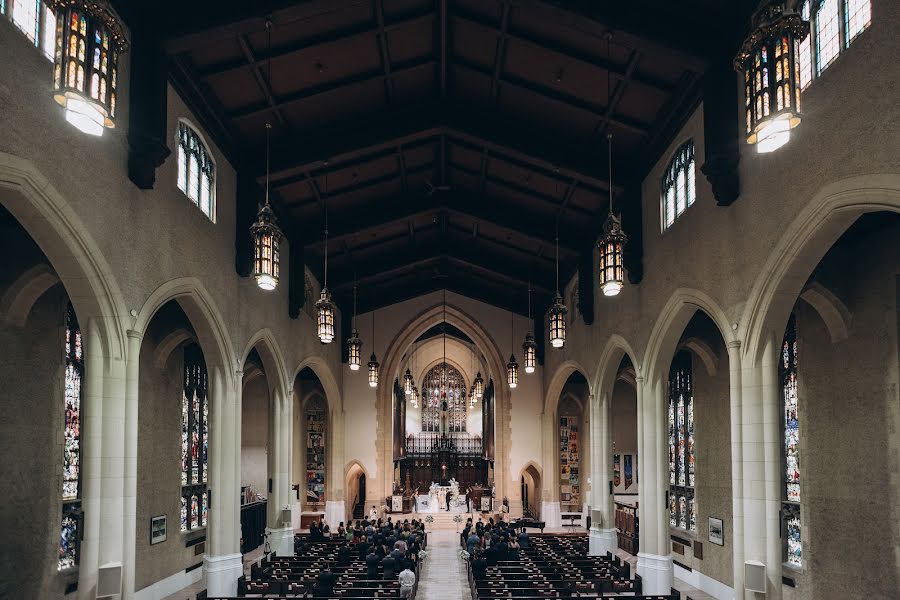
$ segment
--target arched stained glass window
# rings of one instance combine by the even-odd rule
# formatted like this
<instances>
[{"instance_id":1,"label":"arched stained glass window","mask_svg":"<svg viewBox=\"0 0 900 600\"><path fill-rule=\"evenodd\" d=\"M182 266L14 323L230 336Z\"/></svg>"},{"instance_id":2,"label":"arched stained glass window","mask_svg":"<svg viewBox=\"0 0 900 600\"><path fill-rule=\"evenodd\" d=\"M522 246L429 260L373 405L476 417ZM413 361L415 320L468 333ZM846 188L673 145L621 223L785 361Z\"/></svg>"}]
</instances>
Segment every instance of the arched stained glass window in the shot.
<instances>
[{"instance_id":1,"label":"arched stained glass window","mask_svg":"<svg viewBox=\"0 0 900 600\"><path fill-rule=\"evenodd\" d=\"M441 363L431 368L425 376L422 391L422 432L442 432L441 422L444 411L446 411L446 433L466 432L466 416L467 392L462 374L454 367L446 363Z\"/></svg>"},{"instance_id":2,"label":"arched stained glass window","mask_svg":"<svg viewBox=\"0 0 900 600\"><path fill-rule=\"evenodd\" d=\"M798 350L796 321L795 316L791 314L783 341L780 365L783 413L783 474L784 486L782 510L783 528L785 535L784 547L785 561L798 566L802 565L802 550L800 504L801 498L800 475L800 433L798 413L799 398L798 389Z\"/></svg>"},{"instance_id":3,"label":"arched stained glass window","mask_svg":"<svg viewBox=\"0 0 900 600\"><path fill-rule=\"evenodd\" d=\"M178 139L178 188L188 196L210 219L214 221L215 207L215 166L209 150L197 132L182 120L179 124Z\"/></svg>"},{"instance_id":4,"label":"arched stained glass window","mask_svg":"<svg viewBox=\"0 0 900 600\"><path fill-rule=\"evenodd\" d=\"M671 526L687 530L692 532L696 531L696 511L694 495L695 477L694 422L692 384L692 360L689 352L681 351L674 357L669 377L668 422L669 463L669 517Z\"/></svg>"},{"instance_id":5,"label":"arched stained glass window","mask_svg":"<svg viewBox=\"0 0 900 600\"><path fill-rule=\"evenodd\" d=\"M181 530L185 531L202 526L201 517L200 497L207 497L206 485L208 478L208 424L207 393L208 379L205 363L201 349L194 343L184 349L184 371L183 392L181 406L182 417L181 448L182 463L181 474L182 493L181 504Z\"/></svg>"},{"instance_id":6,"label":"arched stained glass window","mask_svg":"<svg viewBox=\"0 0 900 600\"><path fill-rule=\"evenodd\" d=\"M668 166L662 181L662 192L661 201L663 230L670 227L674 222L696 199L696 179L693 140L688 140L675 153Z\"/></svg>"},{"instance_id":7,"label":"arched stained glass window","mask_svg":"<svg viewBox=\"0 0 900 600\"><path fill-rule=\"evenodd\" d=\"M73 306L68 304L66 313L64 350L65 354L64 407L62 499L63 500L58 562L58 569L62 570L74 567L78 564L82 523L81 502L81 409L83 396L84 358L82 338Z\"/></svg>"}]
</instances>

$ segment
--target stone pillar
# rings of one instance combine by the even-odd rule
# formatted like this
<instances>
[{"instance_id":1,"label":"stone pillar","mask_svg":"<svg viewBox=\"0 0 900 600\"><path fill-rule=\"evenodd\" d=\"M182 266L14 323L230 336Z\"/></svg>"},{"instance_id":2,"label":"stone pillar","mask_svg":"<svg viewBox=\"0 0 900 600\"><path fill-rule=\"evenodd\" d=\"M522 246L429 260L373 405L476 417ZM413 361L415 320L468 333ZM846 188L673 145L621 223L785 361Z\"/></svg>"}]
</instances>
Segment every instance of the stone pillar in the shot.
<instances>
[{"instance_id":1,"label":"stone pillar","mask_svg":"<svg viewBox=\"0 0 900 600\"><path fill-rule=\"evenodd\" d=\"M209 488L211 497L207 533L207 553L204 558L204 568L209 596L235 596L237 592L237 580L243 573L242 556L240 552L240 511L239 500L241 429L242 370L235 370L233 382L222 369L217 366L210 369L210 384L209 388L211 429L209 464Z\"/></svg>"},{"instance_id":2,"label":"stone pillar","mask_svg":"<svg viewBox=\"0 0 900 600\"><path fill-rule=\"evenodd\" d=\"M765 558L761 561L766 564L768 598L774 600L782 600L782 545L780 535L782 490L782 465L781 461L782 445L781 386L779 368L782 336L772 336L766 348L762 363L763 403L762 411L763 457L765 463L764 476L764 525L761 529L765 536Z\"/></svg>"},{"instance_id":3,"label":"stone pillar","mask_svg":"<svg viewBox=\"0 0 900 600\"><path fill-rule=\"evenodd\" d=\"M344 485L343 452L344 443L343 436L343 411L339 406L330 411L331 415L329 430L331 440L328 444L326 452L327 462L325 521L334 533L340 522L345 520L346 512ZM376 504L380 513L380 505L384 503L385 498L381 497ZM392 485L393 475L388 473L388 486ZM335 399L328 399L330 404Z\"/></svg>"},{"instance_id":4,"label":"stone pillar","mask_svg":"<svg viewBox=\"0 0 900 600\"><path fill-rule=\"evenodd\" d=\"M743 440L742 413L742 390L743 372L739 341L731 341L727 345L730 381L730 419L731 441L732 491L733 510L732 521L733 569L733 588L738 597L743 587L744 568L743 491Z\"/></svg>"},{"instance_id":5,"label":"stone pillar","mask_svg":"<svg viewBox=\"0 0 900 600\"><path fill-rule=\"evenodd\" d=\"M275 389L270 403L271 409L271 433L269 457L269 472L272 479L272 492L269 496L267 512L267 531L271 548L279 556L293 556L294 552L292 519L284 520L282 510L290 509L292 436L291 432L293 423L292 402L286 401L284 392Z\"/></svg>"},{"instance_id":6,"label":"stone pillar","mask_svg":"<svg viewBox=\"0 0 900 600\"><path fill-rule=\"evenodd\" d=\"M555 414L544 412L542 416L543 446L542 450L543 462L541 505L541 511L540 520L544 522L548 529L559 529L562 525L559 497L558 450L554 433Z\"/></svg>"},{"instance_id":7,"label":"stone pillar","mask_svg":"<svg viewBox=\"0 0 900 600\"><path fill-rule=\"evenodd\" d=\"M640 545L641 551L638 555L637 572L643 578L643 594L668 594L673 582L673 564L669 549L669 524L667 514L668 473L667 468L665 392L665 384L661 376L646 382L639 375L636 381L638 413L638 445L640 486L639 491Z\"/></svg>"},{"instance_id":8,"label":"stone pillar","mask_svg":"<svg viewBox=\"0 0 900 600\"><path fill-rule=\"evenodd\" d=\"M124 554L123 561L123 600L133 598L135 590L136 512L138 431L139 375L140 353L142 336L140 332L128 330L128 346L126 360L125 419L125 458L124 521L122 525Z\"/></svg>"},{"instance_id":9,"label":"stone pillar","mask_svg":"<svg viewBox=\"0 0 900 600\"><path fill-rule=\"evenodd\" d=\"M610 491L612 456L611 441L610 398L608 394L602 393L597 397L591 394L590 401L591 444L591 527L589 533L589 555L602 556L608 552L615 554L617 547L617 536L614 522L613 497Z\"/></svg>"},{"instance_id":10,"label":"stone pillar","mask_svg":"<svg viewBox=\"0 0 900 600\"><path fill-rule=\"evenodd\" d=\"M85 359L84 393L82 411L82 509L84 514L79 573L78 600L93 600L96 596L97 568L100 563L100 548L103 543L100 524L103 504L102 489L103 412L104 408L103 395L105 360L102 350L102 339L94 323L89 319L86 325L82 324Z\"/></svg>"}]
</instances>

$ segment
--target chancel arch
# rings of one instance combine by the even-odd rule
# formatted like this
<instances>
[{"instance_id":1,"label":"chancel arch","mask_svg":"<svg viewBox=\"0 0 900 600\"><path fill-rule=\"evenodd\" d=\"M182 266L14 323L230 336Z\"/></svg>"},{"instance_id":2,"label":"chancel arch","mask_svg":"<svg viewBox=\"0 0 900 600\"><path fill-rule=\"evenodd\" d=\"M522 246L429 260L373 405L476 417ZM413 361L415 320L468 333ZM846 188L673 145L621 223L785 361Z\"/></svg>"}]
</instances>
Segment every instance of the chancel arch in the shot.
<instances>
[{"instance_id":1,"label":"chancel arch","mask_svg":"<svg viewBox=\"0 0 900 600\"><path fill-rule=\"evenodd\" d=\"M438 330L445 319L449 328L455 328L471 342L484 379L486 391L490 390L480 402L483 406L487 401L489 418L483 431L483 457L489 468L487 476L495 485L495 498L502 498L513 484L518 488L519 480L507 481L509 455L507 446L510 434L508 417L509 389L504 385L498 385L497 374L505 374L505 361L494 339L478 321L453 304L438 303L420 313L400 328L400 333L390 342L382 366L382 378L376 391L378 399L377 458L378 470L375 483L380 497L391 496L395 482L394 453L393 405L395 401L394 380L401 380L405 370L407 354L424 334L434 329ZM457 359L457 363L463 370L469 370L467 357Z\"/></svg>"}]
</instances>

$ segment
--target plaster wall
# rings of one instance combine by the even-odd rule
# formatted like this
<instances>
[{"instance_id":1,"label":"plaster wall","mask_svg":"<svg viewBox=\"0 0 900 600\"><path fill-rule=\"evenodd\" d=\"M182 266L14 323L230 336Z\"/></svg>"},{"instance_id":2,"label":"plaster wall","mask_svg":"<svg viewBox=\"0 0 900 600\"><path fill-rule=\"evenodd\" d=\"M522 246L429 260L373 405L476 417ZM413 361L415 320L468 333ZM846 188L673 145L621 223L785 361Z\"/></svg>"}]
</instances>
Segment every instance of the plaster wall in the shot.
<instances>
[{"instance_id":1,"label":"plaster wall","mask_svg":"<svg viewBox=\"0 0 900 600\"><path fill-rule=\"evenodd\" d=\"M618 380L614 385L610 409L613 449L618 453L637 453L637 400L635 388L628 383Z\"/></svg>"},{"instance_id":2,"label":"plaster wall","mask_svg":"<svg viewBox=\"0 0 900 600\"><path fill-rule=\"evenodd\" d=\"M798 389L800 401L801 513L804 566L800 570L785 568L785 574L796 579L797 588L785 588L785 599L857 597L889 598L900 588L900 573L892 562L900 549L896 479L897 434L900 416L898 389L898 274L900 270L900 223L856 244L831 251L815 273L815 280L832 289L852 314L847 338L834 342L818 312L801 300L795 309L798 333ZM859 268L854 261L863 256L866 268Z\"/></svg>"},{"instance_id":3,"label":"plaster wall","mask_svg":"<svg viewBox=\"0 0 900 600\"><path fill-rule=\"evenodd\" d=\"M54 598L63 596L66 579L57 572L57 557L60 532L63 454L62 433L64 422L64 322L67 298L63 286L57 285L41 297L31 310L24 328L10 326L4 319L0 321L0 343L4 358L0 362L0 379L3 383L0 395L0 409L4 416L0 421L0 481L4 482L4 499L0 506L0 529L5 537L0 556L0 597ZM7 288L0 285L0 293Z\"/></svg>"},{"instance_id":4,"label":"plaster wall","mask_svg":"<svg viewBox=\"0 0 900 600\"><path fill-rule=\"evenodd\" d=\"M269 405L268 383L264 375L259 375L244 385L242 400L241 441L241 486L249 485L260 494L267 496L268 482Z\"/></svg>"}]
</instances>

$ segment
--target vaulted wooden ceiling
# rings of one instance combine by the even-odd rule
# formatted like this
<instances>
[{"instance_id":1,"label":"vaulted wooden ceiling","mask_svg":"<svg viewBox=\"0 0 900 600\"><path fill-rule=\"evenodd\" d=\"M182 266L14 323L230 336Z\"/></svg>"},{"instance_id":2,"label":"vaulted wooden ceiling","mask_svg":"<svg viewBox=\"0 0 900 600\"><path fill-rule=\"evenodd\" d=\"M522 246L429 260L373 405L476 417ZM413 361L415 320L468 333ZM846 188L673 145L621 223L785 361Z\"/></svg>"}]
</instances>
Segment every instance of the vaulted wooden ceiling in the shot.
<instances>
[{"instance_id":1,"label":"vaulted wooden ceiling","mask_svg":"<svg viewBox=\"0 0 900 600\"><path fill-rule=\"evenodd\" d=\"M345 306L357 280L361 312L444 287L522 314L530 281L538 308L547 303L556 287L555 240L558 229L561 286L599 235L612 187L627 227L639 244L640 214L632 193L701 98L701 80L713 56L731 54L745 31L754 2L703 0L624 2L509 0L334 0L235 2L193 0L152 20L170 61L169 78L240 173L249 174L262 186L265 180L265 123L272 123L272 184L274 208L292 243L303 245L305 262L321 277L325 206L328 211L329 286ZM156 2L117 2L129 23L146 23L159 10ZM607 169L606 134L613 134L614 185L610 185ZM265 22L272 21L271 48Z\"/></svg>"}]
</instances>

